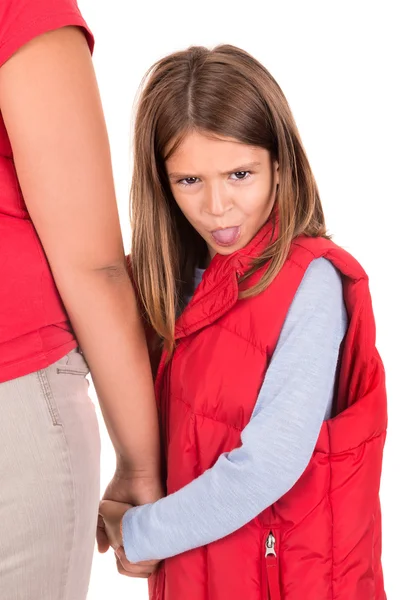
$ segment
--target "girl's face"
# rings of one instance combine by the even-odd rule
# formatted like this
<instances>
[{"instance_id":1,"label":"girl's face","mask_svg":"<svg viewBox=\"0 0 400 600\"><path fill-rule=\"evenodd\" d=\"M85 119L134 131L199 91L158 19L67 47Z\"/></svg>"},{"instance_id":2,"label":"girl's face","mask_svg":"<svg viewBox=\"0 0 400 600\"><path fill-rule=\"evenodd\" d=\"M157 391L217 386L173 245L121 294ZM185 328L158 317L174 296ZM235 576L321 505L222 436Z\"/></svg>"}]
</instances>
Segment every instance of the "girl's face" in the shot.
<instances>
[{"instance_id":1,"label":"girl's face","mask_svg":"<svg viewBox=\"0 0 400 600\"><path fill-rule=\"evenodd\" d=\"M166 162L166 168L174 198L187 219L204 239L207 244L211 259L216 253L228 255L246 246L268 219L275 201L277 185L279 181L278 163L272 160L270 153L263 148L250 146L231 138L218 138L199 133L194 131L187 135L178 148Z\"/></svg>"}]
</instances>

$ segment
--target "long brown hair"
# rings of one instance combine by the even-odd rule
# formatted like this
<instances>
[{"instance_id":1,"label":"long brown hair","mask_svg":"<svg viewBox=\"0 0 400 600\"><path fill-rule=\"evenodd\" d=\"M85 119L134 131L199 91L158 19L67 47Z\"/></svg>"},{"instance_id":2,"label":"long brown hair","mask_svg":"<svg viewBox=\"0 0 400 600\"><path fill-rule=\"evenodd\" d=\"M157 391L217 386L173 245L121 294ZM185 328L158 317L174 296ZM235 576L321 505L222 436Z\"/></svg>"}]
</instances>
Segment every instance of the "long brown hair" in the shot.
<instances>
[{"instance_id":1,"label":"long brown hair","mask_svg":"<svg viewBox=\"0 0 400 600\"><path fill-rule=\"evenodd\" d=\"M165 161L176 149L186 134L194 129L219 136L234 138L241 142L266 149L279 164L279 186L275 203L279 216L279 236L254 263L250 274L269 261L269 267L257 284L242 295L254 295L266 288L278 273L287 258L291 242L297 235L317 236L326 235L325 222L317 187L294 120L286 99L276 81L262 65L245 51L230 45L221 45L212 50L202 47L192 47L165 57L150 68L143 81L137 108L134 137L134 167L131 191L132 251L133 275L146 318L170 351L173 347L176 314L183 306L185 294L190 287L195 266L200 264L207 251L205 242L183 215L173 197L165 170Z\"/></svg>"}]
</instances>

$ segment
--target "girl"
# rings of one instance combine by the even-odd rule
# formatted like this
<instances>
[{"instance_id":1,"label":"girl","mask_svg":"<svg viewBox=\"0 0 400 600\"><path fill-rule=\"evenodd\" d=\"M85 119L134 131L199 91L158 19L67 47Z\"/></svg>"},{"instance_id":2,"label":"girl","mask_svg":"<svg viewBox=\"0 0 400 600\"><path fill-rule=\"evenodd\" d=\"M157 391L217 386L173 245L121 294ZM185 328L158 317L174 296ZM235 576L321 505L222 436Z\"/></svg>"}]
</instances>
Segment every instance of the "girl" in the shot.
<instances>
[{"instance_id":1,"label":"girl","mask_svg":"<svg viewBox=\"0 0 400 600\"><path fill-rule=\"evenodd\" d=\"M381 537L379 486L386 425L386 402L383 365L375 348L375 330L367 277L360 264L328 238L317 188L286 99L270 74L248 54L229 45L210 50L194 47L161 60L151 70L139 102L135 136L135 165L132 190L133 236L133 274L148 321L165 346L155 382L167 465L167 497L139 508L105 501L101 507L110 541L116 551L121 572L132 575L149 573L155 560L166 559L150 583L151 600L385 600L381 563Z\"/></svg>"},{"instance_id":2,"label":"girl","mask_svg":"<svg viewBox=\"0 0 400 600\"><path fill-rule=\"evenodd\" d=\"M107 498L134 503L152 502L160 497L157 414L146 346L125 261L113 183L107 135L92 62L93 37L73 0L0 0L0 448L0 599L5 600L84 600L88 587L97 521L99 496L100 441L94 406L88 395L87 375L90 367L108 428L117 453L117 473L107 491Z\"/></svg>"}]
</instances>

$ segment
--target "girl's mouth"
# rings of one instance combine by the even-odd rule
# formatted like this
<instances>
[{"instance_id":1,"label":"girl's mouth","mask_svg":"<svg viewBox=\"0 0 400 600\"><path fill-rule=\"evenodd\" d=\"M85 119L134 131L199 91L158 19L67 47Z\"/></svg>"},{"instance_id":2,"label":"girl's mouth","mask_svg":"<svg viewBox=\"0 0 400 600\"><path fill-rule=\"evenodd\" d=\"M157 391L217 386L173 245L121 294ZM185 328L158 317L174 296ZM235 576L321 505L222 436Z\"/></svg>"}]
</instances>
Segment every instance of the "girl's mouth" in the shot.
<instances>
[{"instance_id":1,"label":"girl's mouth","mask_svg":"<svg viewBox=\"0 0 400 600\"><path fill-rule=\"evenodd\" d=\"M212 237L217 244L221 246L231 246L235 244L238 240L240 236L241 231L240 226L231 227L220 229L211 232Z\"/></svg>"}]
</instances>

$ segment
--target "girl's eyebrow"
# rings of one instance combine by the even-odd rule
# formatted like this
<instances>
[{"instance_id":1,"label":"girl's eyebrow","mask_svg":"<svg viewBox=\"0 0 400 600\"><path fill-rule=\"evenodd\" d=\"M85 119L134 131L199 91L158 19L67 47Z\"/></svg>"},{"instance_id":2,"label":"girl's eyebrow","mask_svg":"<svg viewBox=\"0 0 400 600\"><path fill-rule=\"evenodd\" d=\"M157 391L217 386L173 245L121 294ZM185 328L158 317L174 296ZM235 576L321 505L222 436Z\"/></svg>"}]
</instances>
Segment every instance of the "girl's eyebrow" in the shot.
<instances>
[{"instance_id":1,"label":"girl's eyebrow","mask_svg":"<svg viewBox=\"0 0 400 600\"><path fill-rule=\"evenodd\" d=\"M251 169L259 166L262 164L259 162L250 162L252 163L243 164L238 167L233 168L219 174L223 175L228 175L232 173L250 170ZM201 177L200 175L196 175L188 173L171 172L168 175L169 178L184 179L190 177Z\"/></svg>"}]
</instances>

